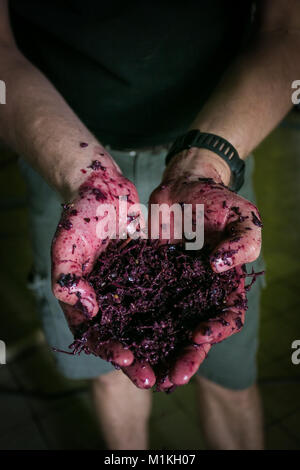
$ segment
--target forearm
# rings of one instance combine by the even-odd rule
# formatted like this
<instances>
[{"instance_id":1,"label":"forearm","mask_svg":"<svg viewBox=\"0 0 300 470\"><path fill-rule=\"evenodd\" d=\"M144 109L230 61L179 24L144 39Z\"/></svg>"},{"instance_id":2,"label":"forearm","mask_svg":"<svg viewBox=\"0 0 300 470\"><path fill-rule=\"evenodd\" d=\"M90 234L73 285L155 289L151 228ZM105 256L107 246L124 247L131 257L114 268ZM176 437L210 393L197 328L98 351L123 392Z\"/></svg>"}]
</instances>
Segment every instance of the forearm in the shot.
<instances>
[{"instance_id":1,"label":"forearm","mask_svg":"<svg viewBox=\"0 0 300 470\"><path fill-rule=\"evenodd\" d=\"M87 168L104 149L78 118L61 96L43 74L38 70L14 47L2 45L0 53L0 64L1 78L6 82L7 103L0 106L0 138L7 144L26 159L47 181L54 188L66 199L71 198L81 184L86 178L88 172ZM112 160L106 152L101 158L106 166L115 166ZM89 146L79 146L82 142L87 143Z\"/></svg>"},{"instance_id":2,"label":"forearm","mask_svg":"<svg viewBox=\"0 0 300 470\"><path fill-rule=\"evenodd\" d=\"M282 119L292 106L291 95L291 83L300 75L300 68L298 59L300 48L300 34L281 32L266 32L259 34L251 48L238 58L236 62L229 69L215 92L198 115L192 126L204 132L210 132L222 136L231 142L237 150L241 158L246 158L249 154L274 128Z\"/></svg>"},{"instance_id":3,"label":"forearm","mask_svg":"<svg viewBox=\"0 0 300 470\"><path fill-rule=\"evenodd\" d=\"M228 140L237 150L241 158L245 159L282 119L292 106L291 95L291 82L300 76L300 68L298 58L300 47L300 34L296 33L276 32L266 32L260 34L251 48L243 53L228 70L215 91L200 112L190 127L218 135ZM228 185L230 181L230 171L228 165L219 157L208 150L193 148L183 154L183 158L174 159L164 175L185 172L201 176L209 176Z\"/></svg>"}]
</instances>

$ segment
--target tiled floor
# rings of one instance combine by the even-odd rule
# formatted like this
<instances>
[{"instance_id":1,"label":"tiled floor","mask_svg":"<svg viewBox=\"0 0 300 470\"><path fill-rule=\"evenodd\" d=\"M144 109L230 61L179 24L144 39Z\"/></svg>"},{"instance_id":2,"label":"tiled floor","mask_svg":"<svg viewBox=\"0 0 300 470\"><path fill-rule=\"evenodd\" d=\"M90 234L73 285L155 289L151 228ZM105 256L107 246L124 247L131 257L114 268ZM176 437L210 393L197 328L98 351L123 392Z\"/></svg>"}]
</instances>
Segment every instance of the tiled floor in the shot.
<instances>
[{"instance_id":1,"label":"tiled floor","mask_svg":"<svg viewBox=\"0 0 300 470\"><path fill-rule=\"evenodd\" d=\"M31 256L24 184L19 174L16 159L7 151L0 149L0 212L1 216L0 243L1 268L0 273L1 316L0 337L8 345L8 364L0 366L0 449L100 449L105 447L99 434L89 399L88 384L64 379L57 373L51 356L40 332L40 323L31 294L26 287L26 278L31 266ZM256 152L256 171L255 180L258 202L264 221L264 253L267 264L267 286L262 297L262 314L258 360L259 366L259 380L264 404L267 447L271 449L300 449L300 365L296 366L291 363L291 342L300 338L299 234L300 230L300 114L293 113L263 144ZM192 384L179 389L172 395L154 394L154 406L151 422L151 449L200 449L204 447L198 427L193 396L194 389Z\"/></svg>"}]
</instances>

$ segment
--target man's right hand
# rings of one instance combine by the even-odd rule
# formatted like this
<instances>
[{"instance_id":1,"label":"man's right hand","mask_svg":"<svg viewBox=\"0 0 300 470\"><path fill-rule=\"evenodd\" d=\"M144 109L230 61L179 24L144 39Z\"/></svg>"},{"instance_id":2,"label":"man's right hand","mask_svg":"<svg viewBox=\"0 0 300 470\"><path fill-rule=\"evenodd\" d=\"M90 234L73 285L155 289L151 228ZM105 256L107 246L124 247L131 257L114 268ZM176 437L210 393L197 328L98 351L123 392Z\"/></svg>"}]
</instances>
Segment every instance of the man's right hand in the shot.
<instances>
[{"instance_id":1,"label":"man's right hand","mask_svg":"<svg viewBox=\"0 0 300 470\"><path fill-rule=\"evenodd\" d=\"M123 176L116 165L109 165L105 167L100 155L99 160L95 160L89 168L83 168L80 172L86 172L87 178L73 197L71 202L64 205L63 212L52 243L52 285L53 293L60 302L70 327L73 332L83 323L87 322L98 313L99 308L94 290L85 277L92 271L95 261L107 247L115 224L111 223L103 205L108 204L115 209L116 218L118 222L119 196L127 196L127 209L128 215L140 216L139 220L142 227L142 214L132 205L139 204L138 196L135 186ZM138 364L131 351L123 348L121 344L114 341L101 347L97 344L89 344L90 349L104 360L108 360L121 367L135 385L141 388L151 388L155 382L155 376L150 366ZM128 232L129 220L121 220L118 233ZM99 237L99 224L105 217L105 223L101 224L102 232Z\"/></svg>"}]
</instances>

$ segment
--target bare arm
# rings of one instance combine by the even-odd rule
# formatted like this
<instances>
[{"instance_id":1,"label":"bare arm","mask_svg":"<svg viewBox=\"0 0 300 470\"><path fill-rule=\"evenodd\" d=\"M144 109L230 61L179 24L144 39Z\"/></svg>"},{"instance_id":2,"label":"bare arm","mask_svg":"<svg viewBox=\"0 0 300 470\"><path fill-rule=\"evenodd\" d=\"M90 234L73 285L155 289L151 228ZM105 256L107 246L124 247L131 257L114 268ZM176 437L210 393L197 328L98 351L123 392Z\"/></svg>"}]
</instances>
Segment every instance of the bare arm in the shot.
<instances>
[{"instance_id":1,"label":"bare arm","mask_svg":"<svg viewBox=\"0 0 300 470\"><path fill-rule=\"evenodd\" d=\"M130 193L131 201L128 207L138 201L137 193L133 184L121 175L119 168L101 145L82 123L44 75L31 64L17 49L9 23L6 0L0 0L0 79L5 81L7 90L7 104L0 106L0 138L28 160L48 182L67 201L72 200L72 212L68 203L52 243L52 288L61 305L72 331L89 316L97 315L98 309L96 297L91 285L83 278L83 269L85 275L92 269L94 260L107 245L97 236L96 229L97 210L101 202L100 195L107 202L113 203L112 195L122 195ZM155 383L155 376L150 366L145 368L136 361L131 365L134 359L133 354L116 342L109 343L102 349L96 341L91 346L95 354L119 365L137 386L144 388L150 388ZM67 275L76 280L72 286L64 285L61 280ZM101 167L87 169L92 161L101 159ZM88 146L80 147L81 142L88 143ZM81 195L77 194L81 186Z\"/></svg>"},{"instance_id":2,"label":"bare arm","mask_svg":"<svg viewBox=\"0 0 300 470\"><path fill-rule=\"evenodd\" d=\"M241 158L246 158L249 154L274 128L292 107L291 95L292 91L291 87L292 81L300 77L300 65L299 61L300 47L300 0L258 0L257 5L258 30L249 48L242 53L227 71L216 90L198 115L191 127L222 136L234 145ZM214 169L208 170L212 176L217 172L222 180L227 184L230 177L229 167L219 157L206 150L199 150L184 160L179 165L196 169L213 163Z\"/></svg>"},{"instance_id":3,"label":"bare arm","mask_svg":"<svg viewBox=\"0 0 300 470\"><path fill-rule=\"evenodd\" d=\"M227 71L219 85L199 114L191 127L222 136L234 145L243 159L249 154L281 120L291 107L291 83L300 77L299 55L300 51L300 0L262 0L258 2L260 27L251 47L242 53ZM205 206L205 215L206 241L212 245L211 264L214 271L222 272L235 266L239 270L241 264L253 261L259 256L261 244L261 223L259 214L255 206L238 195L229 191L223 186L219 187L206 179L211 178L216 182L230 183L230 169L220 157L204 149L192 148L180 153L171 160L165 172L166 183L163 190L160 186L152 195L152 201L158 203L167 201L171 206L174 202L195 203L202 202ZM194 332L193 339L200 347L196 350L190 347L182 351L170 375L168 385L186 383L202 363L211 345L222 340L239 331L243 325L245 312L243 306L228 298L224 314L215 321L200 324ZM238 208L243 217L232 217L231 210ZM245 296L244 285L240 285L238 294ZM214 241L221 232L221 236L215 246ZM226 215L223 210L229 210Z\"/></svg>"},{"instance_id":4,"label":"bare arm","mask_svg":"<svg viewBox=\"0 0 300 470\"><path fill-rule=\"evenodd\" d=\"M29 162L47 181L54 188L66 199L71 199L80 185L88 176L79 170L87 167L99 152L103 150L99 143L79 119L45 76L26 59L18 49L15 43L9 22L7 0L0 0L0 78L6 83L7 96L6 105L0 105L0 138L13 149L26 158ZM115 165L109 155L105 152L105 166ZM87 142L89 147L80 147L80 142Z\"/></svg>"}]
</instances>

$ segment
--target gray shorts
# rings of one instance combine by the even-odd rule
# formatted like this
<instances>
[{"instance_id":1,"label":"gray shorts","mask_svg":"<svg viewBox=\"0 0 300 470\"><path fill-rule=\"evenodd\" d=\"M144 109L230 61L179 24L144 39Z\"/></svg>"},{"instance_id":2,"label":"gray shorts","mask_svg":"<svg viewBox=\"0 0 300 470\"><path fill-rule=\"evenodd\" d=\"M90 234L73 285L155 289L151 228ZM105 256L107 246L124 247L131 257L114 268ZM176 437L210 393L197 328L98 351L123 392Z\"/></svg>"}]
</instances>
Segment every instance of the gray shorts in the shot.
<instances>
[{"instance_id":1,"label":"gray shorts","mask_svg":"<svg viewBox=\"0 0 300 470\"><path fill-rule=\"evenodd\" d=\"M50 280L51 276L50 249L51 241L58 222L61 211L61 202L58 196L47 184L22 158L20 166L28 187L29 213L34 259L34 277L32 285L36 295L46 337L50 346L68 351L68 347L72 342L72 336L62 311L57 301L52 294ZM247 388L255 382L256 376L256 359L259 307L260 293L263 283L263 279L259 278L248 295L248 310L244 327L241 332L214 346L201 366L198 373L225 387L233 389L240 389ZM129 152L117 151L107 148L120 167L124 175L136 185L142 203L147 204L150 193L160 182L164 166L166 151L154 152L149 151L135 152ZM76 356L53 352L59 369L67 378L80 379L92 378L114 370L113 365L95 356L83 354ZM255 203L252 185L253 156L246 161L246 182L241 191L241 195ZM255 271L263 269L263 262L261 258L253 263Z\"/></svg>"}]
</instances>

